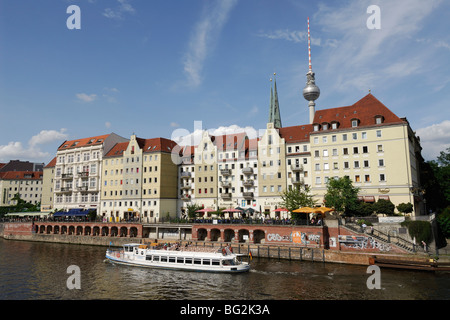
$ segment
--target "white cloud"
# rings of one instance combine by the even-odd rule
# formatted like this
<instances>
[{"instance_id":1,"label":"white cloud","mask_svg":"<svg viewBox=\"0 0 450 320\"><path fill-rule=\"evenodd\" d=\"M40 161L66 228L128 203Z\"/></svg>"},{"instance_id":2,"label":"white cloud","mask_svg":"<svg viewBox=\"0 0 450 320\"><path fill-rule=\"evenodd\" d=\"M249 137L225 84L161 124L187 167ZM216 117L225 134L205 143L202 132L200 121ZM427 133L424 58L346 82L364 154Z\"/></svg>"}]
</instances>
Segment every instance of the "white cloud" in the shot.
<instances>
[{"instance_id":1,"label":"white cloud","mask_svg":"<svg viewBox=\"0 0 450 320\"><path fill-rule=\"evenodd\" d=\"M245 132L250 139L256 138L262 135L262 130L257 130L250 126L242 127L235 125L231 125L229 126L221 126L217 128L207 129L206 131L212 136L216 136L227 135ZM171 139L176 142L180 145L184 146L193 145L197 145L201 141L202 135L205 130L201 129L197 129L191 133L186 130L182 129L176 129L172 134Z\"/></svg>"},{"instance_id":2,"label":"white cloud","mask_svg":"<svg viewBox=\"0 0 450 320\"><path fill-rule=\"evenodd\" d=\"M68 135L65 133L67 129L63 128L59 131L53 130L43 130L29 140L27 146L23 146L22 142L16 141L12 141L5 145L0 145L0 162L6 162L13 159L28 160L33 160L42 161L50 156L49 152L42 151L40 146L54 142L67 140Z\"/></svg>"},{"instance_id":3,"label":"white cloud","mask_svg":"<svg viewBox=\"0 0 450 320\"><path fill-rule=\"evenodd\" d=\"M131 14L135 13L135 9L128 2L128 0L118 0L116 1L120 4L118 6L113 9L109 8L106 8L103 13L103 14L106 18L119 20L123 19L123 17L124 13L129 13Z\"/></svg>"},{"instance_id":4,"label":"white cloud","mask_svg":"<svg viewBox=\"0 0 450 320\"><path fill-rule=\"evenodd\" d=\"M79 93L75 96L80 100L87 103L92 102L97 99L97 95L95 94L90 94L90 95L83 93Z\"/></svg>"},{"instance_id":5,"label":"white cloud","mask_svg":"<svg viewBox=\"0 0 450 320\"><path fill-rule=\"evenodd\" d=\"M107 121L106 123L105 121L105 126L106 128L110 128L112 124L110 123L112 122Z\"/></svg>"},{"instance_id":6,"label":"white cloud","mask_svg":"<svg viewBox=\"0 0 450 320\"><path fill-rule=\"evenodd\" d=\"M188 85L193 87L200 85L202 81L202 74L204 62L207 56L214 46L214 41L216 41L220 32L224 26L228 18L231 11L236 4L238 0L221 0L206 9L200 21L197 23L189 42L189 47L184 59L184 70L188 78Z\"/></svg>"},{"instance_id":7,"label":"white cloud","mask_svg":"<svg viewBox=\"0 0 450 320\"><path fill-rule=\"evenodd\" d=\"M50 143L56 141L61 141L67 139L68 135L65 133L68 129L63 128L59 130L61 131L51 130L43 130L38 134L34 136L30 139L28 143L30 147L35 147L36 145Z\"/></svg>"},{"instance_id":8,"label":"white cloud","mask_svg":"<svg viewBox=\"0 0 450 320\"><path fill-rule=\"evenodd\" d=\"M277 40L284 40L296 43L306 43L308 40L307 31L303 31L284 29L280 29L270 32L261 32L256 36ZM323 41L321 38L315 37L311 39L311 45L327 47L337 47L337 40L333 39L327 39Z\"/></svg>"},{"instance_id":9,"label":"white cloud","mask_svg":"<svg viewBox=\"0 0 450 320\"><path fill-rule=\"evenodd\" d=\"M445 120L440 123L431 125L427 127L418 129L415 133L420 137L422 149L422 156L427 160L435 160L439 156L440 152L450 147L450 120Z\"/></svg>"},{"instance_id":10,"label":"white cloud","mask_svg":"<svg viewBox=\"0 0 450 320\"><path fill-rule=\"evenodd\" d=\"M321 30L338 40L333 44L337 45L325 53L327 58L322 63L327 73L334 75L332 90L341 91L358 89L365 91L369 88L374 88L378 84L383 85L392 78L400 79L419 73L429 73L429 62L434 52L425 46L419 48L415 39L424 26L423 22L439 4L441 0L432 0L425 2L421 0L382 1L379 5L381 12L381 29L369 30L365 23L370 16L366 11L367 7L373 4L373 0L347 1L347 6L337 8L321 3L318 12L310 19L315 25L311 36L313 40L315 36L314 30Z\"/></svg>"}]
</instances>

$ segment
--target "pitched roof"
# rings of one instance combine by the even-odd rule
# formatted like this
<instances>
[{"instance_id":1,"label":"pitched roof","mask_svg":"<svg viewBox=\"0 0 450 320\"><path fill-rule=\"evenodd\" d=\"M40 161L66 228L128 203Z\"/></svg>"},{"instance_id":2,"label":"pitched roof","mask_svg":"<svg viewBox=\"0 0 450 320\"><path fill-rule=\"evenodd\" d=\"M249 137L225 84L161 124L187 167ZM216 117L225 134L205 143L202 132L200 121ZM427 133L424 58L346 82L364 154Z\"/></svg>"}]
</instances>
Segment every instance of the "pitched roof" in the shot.
<instances>
[{"instance_id":1,"label":"pitched roof","mask_svg":"<svg viewBox=\"0 0 450 320\"><path fill-rule=\"evenodd\" d=\"M337 121L339 129L350 128L352 127L352 120L357 119L359 122L358 127L371 126L376 126L375 117L380 117L383 119L382 123L377 125L393 124L394 123L403 123L404 121L397 116L382 103L371 94L369 94L350 106L340 107L321 110L317 110L315 113L313 124L319 124L321 125L325 123L330 124Z\"/></svg>"},{"instance_id":2,"label":"pitched roof","mask_svg":"<svg viewBox=\"0 0 450 320\"><path fill-rule=\"evenodd\" d=\"M284 138L286 143L288 143L309 142L310 137L310 133L312 130L312 125L310 124L305 124L307 125L302 125L280 128L279 131L280 137Z\"/></svg>"},{"instance_id":3,"label":"pitched roof","mask_svg":"<svg viewBox=\"0 0 450 320\"><path fill-rule=\"evenodd\" d=\"M42 179L43 175L43 171L6 171L8 172L4 172L0 173L0 179L7 180L37 180Z\"/></svg>"},{"instance_id":4,"label":"pitched roof","mask_svg":"<svg viewBox=\"0 0 450 320\"><path fill-rule=\"evenodd\" d=\"M43 168L46 168L55 167L56 163L57 157L55 157Z\"/></svg>"},{"instance_id":5,"label":"pitched roof","mask_svg":"<svg viewBox=\"0 0 450 320\"><path fill-rule=\"evenodd\" d=\"M145 139L137 138L137 140L139 145L143 151L144 153L149 152L166 152L171 153L173 149L177 146L176 142L172 140L160 137L158 138Z\"/></svg>"},{"instance_id":6,"label":"pitched roof","mask_svg":"<svg viewBox=\"0 0 450 320\"><path fill-rule=\"evenodd\" d=\"M243 133L230 134L218 136L215 136L214 144L217 146L218 151L226 151L239 150L244 148L245 147L244 143L247 137L246 132L241 132Z\"/></svg>"},{"instance_id":7,"label":"pitched roof","mask_svg":"<svg viewBox=\"0 0 450 320\"><path fill-rule=\"evenodd\" d=\"M104 141L110 134L109 134L97 136L92 137L84 138L73 140L63 142L58 149L58 151L64 150L81 147L87 146L98 145L102 144Z\"/></svg>"},{"instance_id":8,"label":"pitched roof","mask_svg":"<svg viewBox=\"0 0 450 320\"><path fill-rule=\"evenodd\" d=\"M151 152L164 152L171 153L173 149L177 146L177 143L169 139L163 138L152 138L150 139L136 138L137 143L144 153ZM109 152L104 157L113 157L122 156L124 151L128 148L129 142L116 143Z\"/></svg>"},{"instance_id":9,"label":"pitched roof","mask_svg":"<svg viewBox=\"0 0 450 320\"><path fill-rule=\"evenodd\" d=\"M124 151L127 149L129 142L122 142L120 143L116 143L108 152L104 157L115 157L122 156Z\"/></svg>"}]
</instances>

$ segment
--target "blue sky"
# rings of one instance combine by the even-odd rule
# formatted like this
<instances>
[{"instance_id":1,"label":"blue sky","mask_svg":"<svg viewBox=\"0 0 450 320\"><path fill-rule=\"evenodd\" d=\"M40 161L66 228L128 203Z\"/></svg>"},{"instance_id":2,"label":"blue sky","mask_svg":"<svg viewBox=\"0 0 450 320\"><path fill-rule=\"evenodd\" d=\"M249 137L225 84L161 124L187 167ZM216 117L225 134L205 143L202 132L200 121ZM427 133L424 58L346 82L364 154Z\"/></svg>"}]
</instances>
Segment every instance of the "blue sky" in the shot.
<instances>
[{"instance_id":1,"label":"blue sky","mask_svg":"<svg viewBox=\"0 0 450 320\"><path fill-rule=\"evenodd\" d=\"M351 105L366 95L369 91L396 114L407 119L421 138L424 157L429 161L450 145L450 21L450 2L441 0L364 1L242 0L82 0L0 0L0 162L17 159L48 163L63 141L114 132L127 138L133 133L142 138L164 137L170 138L179 133L195 132L194 121L202 121L201 127L214 133L246 128L257 132L265 127L268 117L271 80L275 71L283 126L304 124L309 122L307 102L302 95L308 69L307 33L307 16L311 17L312 65L321 94L316 103L316 110ZM71 14L66 12L69 5L77 5L81 11L81 29L68 30L66 23ZM366 11L371 4L380 7L380 29L369 29L366 23L371 14Z\"/></svg>"}]
</instances>

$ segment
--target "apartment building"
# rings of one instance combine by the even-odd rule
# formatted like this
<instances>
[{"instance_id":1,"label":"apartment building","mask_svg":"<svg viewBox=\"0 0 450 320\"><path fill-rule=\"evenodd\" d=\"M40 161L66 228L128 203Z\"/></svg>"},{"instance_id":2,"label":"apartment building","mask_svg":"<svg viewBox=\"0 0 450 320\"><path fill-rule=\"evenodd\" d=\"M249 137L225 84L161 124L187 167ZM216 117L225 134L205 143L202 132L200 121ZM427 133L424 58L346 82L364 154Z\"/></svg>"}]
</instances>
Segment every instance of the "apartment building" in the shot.
<instances>
[{"instance_id":1,"label":"apartment building","mask_svg":"<svg viewBox=\"0 0 450 320\"><path fill-rule=\"evenodd\" d=\"M116 143L126 141L126 139L115 134L110 134L67 141L63 142L57 150L53 181L53 208L60 210L65 210L74 208L85 209L98 209L100 204L100 176L102 168L102 158Z\"/></svg>"},{"instance_id":2,"label":"apartment building","mask_svg":"<svg viewBox=\"0 0 450 320\"><path fill-rule=\"evenodd\" d=\"M326 190L326 183L330 178L348 176L355 186L361 189L359 195L361 201L374 202L380 199L390 200L395 204L410 202L415 205L416 212L420 211L422 198L411 190L417 190L420 184L418 172L421 146L418 139L414 134L405 118L399 118L370 93L356 103L350 106L320 110L316 111L310 140L312 163L312 183L313 191L317 194L317 198L321 203Z\"/></svg>"},{"instance_id":3,"label":"apartment building","mask_svg":"<svg viewBox=\"0 0 450 320\"><path fill-rule=\"evenodd\" d=\"M165 138L143 139L132 135L128 142L117 143L103 158L100 215L107 220L119 221L139 218L143 222L157 222L165 218L175 216L177 204L177 160L172 158L176 145L174 141Z\"/></svg>"},{"instance_id":4,"label":"apartment building","mask_svg":"<svg viewBox=\"0 0 450 320\"><path fill-rule=\"evenodd\" d=\"M20 198L25 201L33 204L37 204L41 202L43 181L43 163L33 163L28 161L12 160L7 163L0 164L0 206L11 206L16 204L16 201L12 200L16 194L19 194Z\"/></svg>"},{"instance_id":5,"label":"apartment building","mask_svg":"<svg viewBox=\"0 0 450 320\"><path fill-rule=\"evenodd\" d=\"M46 213L51 213L54 209L54 203L53 199L54 195L54 185L55 167L57 158L55 156L43 169L42 197L41 198L41 212Z\"/></svg>"},{"instance_id":6,"label":"apartment building","mask_svg":"<svg viewBox=\"0 0 450 320\"><path fill-rule=\"evenodd\" d=\"M15 195L19 194L20 198L28 203L37 204L41 202L43 173L42 171L6 171L4 172L0 172L0 206L12 206L17 204L17 201L13 200Z\"/></svg>"},{"instance_id":7,"label":"apartment building","mask_svg":"<svg viewBox=\"0 0 450 320\"><path fill-rule=\"evenodd\" d=\"M222 199L229 199L223 194L219 194L218 185L218 169L217 156L218 152L217 147L214 142L216 137L210 136L208 132L204 131L199 144L195 147L194 156L195 186L193 194L193 198L195 198L196 203L201 203L206 208L210 208L214 210L218 210L218 199L219 195Z\"/></svg>"}]
</instances>

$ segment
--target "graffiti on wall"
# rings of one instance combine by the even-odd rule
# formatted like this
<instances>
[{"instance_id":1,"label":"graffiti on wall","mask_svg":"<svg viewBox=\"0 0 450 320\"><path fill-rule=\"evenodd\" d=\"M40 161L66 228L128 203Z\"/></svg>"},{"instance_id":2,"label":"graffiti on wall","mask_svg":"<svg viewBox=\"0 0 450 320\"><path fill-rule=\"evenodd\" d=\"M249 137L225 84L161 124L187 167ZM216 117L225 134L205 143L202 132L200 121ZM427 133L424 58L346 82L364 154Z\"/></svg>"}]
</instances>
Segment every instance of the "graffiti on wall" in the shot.
<instances>
[{"instance_id":1,"label":"graffiti on wall","mask_svg":"<svg viewBox=\"0 0 450 320\"><path fill-rule=\"evenodd\" d=\"M339 235L338 240L341 245L348 248L361 249L377 249L383 252L387 252L391 250L391 245L377 241L371 237L359 236Z\"/></svg>"},{"instance_id":2,"label":"graffiti on wall","mask_svg":"<svg viewBox=\"0 0 450 320\"><path fill-rule=\"evenodd\" d=\"M291 235L281 235L277 233L270 233L268 234L267 235L267 241L272 242L272 241L285 242L291 242L292 240Z\"/></svg>"},{"instance_id":3,"label":"graffiti on wall","mask_svg":"<svg viewBox=\"0 0 450 320\"><path fill-rule=\"evenodd\" d=\"M319 244L320 242L320 235L314 234L308 234L303 232L297 231L296 231L292 233L292 238L294 243L298 244L302 244L306 245L311 243L312 242L316 242L314 243Z\"/></svg>"}]
</instances>

